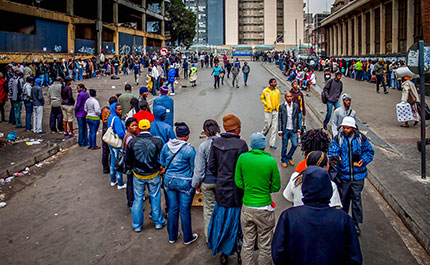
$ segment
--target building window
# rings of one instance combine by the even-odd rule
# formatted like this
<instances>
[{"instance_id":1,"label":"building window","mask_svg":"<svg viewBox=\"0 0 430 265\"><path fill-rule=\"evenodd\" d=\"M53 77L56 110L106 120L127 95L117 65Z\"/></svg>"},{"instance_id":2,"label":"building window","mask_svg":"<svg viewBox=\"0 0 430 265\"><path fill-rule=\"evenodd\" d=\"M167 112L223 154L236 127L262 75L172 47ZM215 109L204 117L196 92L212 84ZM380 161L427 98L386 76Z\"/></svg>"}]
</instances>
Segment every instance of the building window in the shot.
<instances>
[{"instance_id":1,"label":"building window","mask_svg":"<svg viewBox=\"0 0 430 265\"><path fill-rule=\"evenodd\" d=\"M419 0L414 0L414 41L417 42L422 39L423 35L422 19L421 6L421 1Z\"/></svg>"},{"instance_id":2,"label":"building window","mask_svg":"<svg viewBox=\"0 0 430 265\"><path fill-rule=\"evenodd\" d=\"M355 21L353 18L350 23L351 23L351 32L352 38L350 39L355 40ZM353 40L351 47L351 55L355 55L355 44Z\"/></svg>"},{"instance_id":3,"label":"building window","mask_svg":"<svg viewBox=\"0 0 430 265\"><path fill-rule=\"evenodd\" d=\"M398 12L399 12L398 17L398 30L399 28L398 37L398 44L399 52L401 53L406 52L407 46L406 48L407 34L407 1L398 1L399 5Z\"/></svg>"},{"instance_id":4,"label":"building window","mask_svg":"<svg viewBox=\"0 0 430 265\"><path fill-rule=\"evenodd\" d=\"M365 45L366 43L365 50L365 54L369 54L370 52L370 12L369 12L365 14L365 28L366 26L365 33Z\"/></svg>"},{"instance_id":5,"label":"building window","mask_svg":"<svg viewBox=\"0 0 430 265\"><path fill-rule=\"evenodd\" d=\"M346 49L345 51L345 55L348 55L349 49L349 24L347 20L344 25L346 34L345 34L344 38L345 36L345 43L346 45L345 44Z\"/></svg>"},{"instance_id":6,"label":"building window","mask_svg":"<svg viewBox=\"0 0 430 265\"><path fill-rule=\"evenodd\" d=\"M381 53L380 52L380 18L381 20L380 12L380 8L375 8L377 9L374 9L374 29L375 35L374 33L375 41L375 54Z\"/></svg>"},{"instance_id":7,"label":"building window","mask_svg":"<svg viewBox=\"0 0 430 265\"><path fill-rule=\"evenodd\" d=\"M391 2L385 5L385 20L386 18L385 25L385 46L387 54L392 52L392 2Z\"/></svg>"},{"instance_id":8,"label":"building window","mask_svg":"<svg viewBox=\"0 0 430 265\"><path fill-rule=\"evenodd\" d=\"M357 25L358 33L357 31L358 39L358 49L357 54L362 54L362 16L358 16L357 19Z\"/></svg>"}]
</instances>

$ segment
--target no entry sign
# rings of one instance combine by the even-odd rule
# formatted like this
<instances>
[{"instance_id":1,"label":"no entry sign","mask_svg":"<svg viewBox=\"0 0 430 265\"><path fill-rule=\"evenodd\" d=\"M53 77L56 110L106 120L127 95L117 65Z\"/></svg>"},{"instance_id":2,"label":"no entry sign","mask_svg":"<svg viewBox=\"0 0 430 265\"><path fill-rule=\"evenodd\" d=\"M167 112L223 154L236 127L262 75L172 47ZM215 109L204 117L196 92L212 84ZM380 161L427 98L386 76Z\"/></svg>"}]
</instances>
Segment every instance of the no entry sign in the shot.
<instances>
[{"instance_id":1,"label":"no entry sign","mask_svg":"<svg viewBox=\"0 0 430 265\"><path fill-rule=\"evenodd\" d=\"M160 49L160 55L164 56L168 55L168 49L164 47Z\"/></svg>"}]
</instances>

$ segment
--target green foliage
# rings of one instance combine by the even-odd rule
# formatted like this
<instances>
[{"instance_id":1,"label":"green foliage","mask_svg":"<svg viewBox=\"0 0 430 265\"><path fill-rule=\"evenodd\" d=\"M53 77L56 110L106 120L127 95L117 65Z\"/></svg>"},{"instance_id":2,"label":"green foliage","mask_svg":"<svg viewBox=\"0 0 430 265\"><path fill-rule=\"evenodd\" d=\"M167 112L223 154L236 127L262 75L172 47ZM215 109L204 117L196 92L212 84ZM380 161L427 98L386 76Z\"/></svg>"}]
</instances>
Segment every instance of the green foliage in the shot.
<instances>
[{"instance_id":1,"label":"green foliage","mask_svg":"<svg viewBox=\"0 0 430 265\"><path fill-rule=\"evenodd\" d=\"M184 3L180 0L172 0L168 8L169 16L171 20L169 25L171 36L172 45L184 46L188 48L192 43L193 40L196 33L196 15L192 12L186 9Z\"/></svg>"}]
</instances>

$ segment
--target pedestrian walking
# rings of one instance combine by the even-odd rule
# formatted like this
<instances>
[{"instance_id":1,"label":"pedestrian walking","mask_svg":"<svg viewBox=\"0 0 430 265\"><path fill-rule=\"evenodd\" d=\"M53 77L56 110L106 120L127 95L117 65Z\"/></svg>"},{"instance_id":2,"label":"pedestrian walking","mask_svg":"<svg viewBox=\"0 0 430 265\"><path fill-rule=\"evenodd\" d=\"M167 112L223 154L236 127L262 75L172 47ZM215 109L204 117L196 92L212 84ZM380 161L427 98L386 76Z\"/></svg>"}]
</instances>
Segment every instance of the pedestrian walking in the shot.
<instances>
[{"instance_id":1,"label":"pedestrian walking","mask_svg":"<svg viewBox=\"0 0 430 265\"><path fill-rule=\"evenodd\" d=\"M154 107L154 118L152 122L151 123L151 131L150 129L151 134L155 137L159 137L163 142L163 144L167 143L170 140L176 138L175 134L172 127L168 124L165 121L165 120L167 116L167 111L165 107L161 105L159 105Z\"/></svg>"},{"instance_id":2,"label":"pedestrian walking","mask_svg":"<svg viewBox=\"0 0 430 265\"><path fill-rule=\"evenodd\" d=\"M112 127L113 132L121 139L123 139L125 135L125 127L123 123L120 118L123 110L121 105L115 101L110 107L110 115L107 122L109 127ZM117 188L118 190L126 188L126 183L124 185L122 172L116 171L115 168L115 164L119 154L120 148L115 147L110 145L108 145L110 152L110 171L111 185L112 187L118 184Z\"/></svg>"},{"instance_id":3,"label":"pedestrian walking","mask_svg":"<svg viewBox=\"0 0 430 265\"><path fill-rule=\"evenodd\" d=\"M382 84L384 90L384 94L388 94L386 87L384 75L384 63L383 59L379 59L378 63L375 64L373 68L373 70L376 76L376 91L379 95L379 87L382 82Z\"/></svg>"},{"instance_id":4,"label":"pedestrian walking","mask_svg":"<svg viewBox=\"0 0 430 265\"><path fill-rule=\"evenodd\" d=\"M266 140L265 136L258 132L251 135L250 142L251 150L240 155L237 161L235 172L235 184L244 191L243 202L240 218L243 235L243 243L241 256L243 260L243 264L272 264L271 249L271 245L275 223L275 205L271 198L271 194L279 191L281 185L280 176L276 160L268 153L264 151L266 144ZM255 258L255 246L258 240L258 259Z\"/></svg>"},{"instance_id":5,"label":"pedestrian walking","mask_svg":"<svg viewBox=\"0 0 430 265\"><path fill-rule=\"evenodd\" d=\"M198 73L197 75L198 70L194 63L193 63L191 68L190 71L189 77L189 81L192 85L193 88L194 86L195 88L197 79Z\"/></svg>"},{"instance_id":6,"label":"pedestrian walking","mask_svg":"<svg viewBox=\"0 0 430 265\"><path fill-rule=\"evenodd\" d=\"M250 68L247 62L244 62L244 67L243 65L242 70L244 78L244 85L247 86L248 77L250 72Z\"/></svg>"},{"instance_id":7,"label":"pedestrian walking","mask_svg":"<svg viewBox=\"0 0 430 265\"><path fill-rule=\"evenodd\" d=\"M140 133L128 143L125 160L127 167L131 169L133 173L134 200L131 211L133 220L132 225L135 232L141 232L144 220L143 210L144 190L147 184L150 198L152 219L155 224L155 229L162 229L165 225L166 222L162 214L161 205L161 172L161 167L159 162L160 154L163 145L160 139L159 139L150 135L150 122L147 120L141 120L139 123L139 127Z\"/></svg>"},{"instance_id":8,"label":"pedestrian walking","mask_svg":"<svg viewBox=\"0 0 430 265\"><path fill-rule=\"evenodd\" d=\"M293 156L298 145L298 136L300 135L299 118L299 105L293 102L293 96L291 92L287 92L285 95L286 102L279 107L278 126L278 133L282 138L282 146L281 155L282 167L286 168L288 165L294 166ZM291 141L291 147L288 152L288 142Z\"/></svg>"},{"instance_id":9,"label":"pedestrian walking","mask_svg":"<svg viewBox=\"0 0 430 265\"><path fill-rule=\"evenodd\" d=\"M165 121L168 124L173 128L174 120L174 102L173 98L168 96L168 89L165 85L164 87L160 88L160 96L154 99L153 104L154 109L155 107L160 105L165 107L167 115Z\"/></svg>"},{"instance_id":10,"label":"pedestrian walking","mask_svg":"<svg viewBox=\"0 0 430 265\"><path fill-rule=\"evenodd\" d=\"M215 205L216 197L216 178L213 173L209 169L208 164L211 147L214 139L218 138L217 134L221 132L218 124L215 120L209 119L204 122L203 127L203 133L208 138L202 143L200 145L197 152L195 163L195 168L192 182L192 186L197 189L201 190L203 197L203 208L204 228L204 232L206 240L206 244L208 241L208 230L209 224L213 210Z\"/></svg>"},{"instance_id":11,"label":"pedestrian walking","mask_svg":"<svg viewBox=\"0 0 430 265\"><path fill-rule=\"evenodd\" d=\"M170 84L171 88L171 92L170 94L171 96L175 95L175 90L174 85L176 72L174 68L172 66L168 66L168 75L167 73L168 78L166 86L167 88Z\"/></svg>"},{"instance_id":12,"label":"pedestrian walking","mask_svg":"<svg viewBox=\"0 0 430 265\"><path fill-rule=\"evenodd\" d=\"M86 102L90 97L86 90L84 84L79 84L78 83L77 88L78 93L75 108L75 117L77 118L78 128L78 142L79 146L83 147L88 146L88 135L87 120L86 115L87 117L87 112L85 109Z\"/></svg>"},{"instance_id":13,"label":"pedestrian walking","mask_svg":"<svg viewBox=\"0 0 430 265\"><path fill-rule=\"evenodd\" d=\"M87 114L86 115L86 123L88 126L89 131L88 142L88 149L95 150L99 150L100 148L97 144L97 133L100 123L100 119L101 111L99 103L97 99L97 95L96 90L92 89L89 90L90 94L90 98L87 99L84 106L84 109Z\"/></svg>"},{"instance_id":14,"label":"pedestrian walking","mask_svg":"<svg viewBox=\"0 0 430 265\"><path fill-rule=\"evenodd\" d=\"M48 96L49 104L51 105L50 118L50 127L51 133L63 133L64 131L62 120L63 120L63 115L61 107L62 98L61 97L62 83L62 79L58 76L53 83L48 89Z\"/></svg>"},{"instance_id":15,"label":"pedestrian walking","mask_svg":"<svg viewBox=\"0 0 430 265\"><path fill-rule=\"evenodd\" d=\"M8 99L8 94L6 90L7 85L4 84L7 84L5 79L4 78L3 73L0 72L0 110L1 118L0 123L6 121L6 119L4 107Z\"/></svg>"},{"instance_id":16,"label":"pedestrian walking","mask_svg":"<svg viewBox=\"0 0 430 265\"><path fill-rule=\"evenodd\" d=\"M45 133L43 130L42 125L43 113L44 99L42 89L41 87L42 81L40 78L36 78L36 79L34 83L36 84L32 87L31 94L33 109L32 114L33 112L33 126L32 130L34 133L41 134Z\"/></svg>"},{"instance_id":17,"label":"pedestrian walking","mask_svg":"<svg viewBox=\"0 0 430 265\"><path fill-rule=\"evenodd\" d=\"M26 78L26 82L23 86L23 89L21 97L24 104L26 113L25 130L29 131L33 128L31 120L32 120L33 107L32 90L32 89L34 85L34 81L33 77L29 76Z\"/></svg>"},{"instance_id":18,"label":"pedestrian walking","mask_svg":"<svg viewBox=\"0 0 430 265\"><path fill-rule=\"evenodd\" d=\"M222 65L220 74L219 76L221 81L221 83L223 86L224 84L225 70L223 66Z\"/></svg>"},{"instance_id":19,"label":"pedestrian walking","mask_svg":"<svg viewBox=\"0 0 430 265\"><path fill-rule=\"evenodd\" d=\"M403 81L401 87L402 87L402 91L401 102L406 102L410 104L411 106L414 120L414 126L417 125L420 120L420 116L419 111L416 104L420 102L420 98L417 90L414 83L411 80L411 76L407 75L403 77ZM409 127L409 125L408 121L407 121L400 125L402 127Z\"/></svg>"},{"instance_id":20,"label":"pedestrian walking","mask_svg":"<svg viewBox=\"0 0 430 265\"><path fill-rule=\"evenodd\" d=\"M290 208L283 212L279 218L272 242L272 256L274 264L294 264L298 265L321 264L353 264L362 265L362 256L359 241L357 235L354 230L354 224L352 218L342 211L333 207L328 206L333 192L329 175L326 169L316 166L311 166L303 172L303 181L302 188L304 205Z\"/></svg>"},{"instance_id":21,"label":"pedestrian walking","mask_svg":"<svg viewBox=\"0 0 430 265\"><path fill-rule=\"evenodd\" d=\"M240 253L240 246L237 243L241 236L240 221L240 214L242 202L243 191L236 186L234 182L235 169L237 160L240 155L248 151L248 147L245 141L240 138L241 126L241 122L239 118L232 114L228 114L223 117L223 126L226 132L221 134L219 138L213 140L208 163L209 169L216 178L216 201L209 226L208 231L208 246L212 251L213 256L221 252L220 259L221 264L228 264L228 256L232 255L236 252ZM237 255L240 262L240 254Z\"/></svg>"},{"instance_id":22,"label":"pedestrian walking","mask_svg":"<svg viewBox=\"0 0 430 265\"><path fill-rule=\"evenodd\" d=\"M61 108L63 115L63 120L64 136L73 137L74 137L73 122L73 113L75 101L73 97L73 95L71 85L71 79L67 78L65 80L65 84L61 91L61 97L62 101L61 104Z\"/></svg>"},{"instance_id":23,"label":"pedestrian walking","mask_svg":"<svg viewBox=\"0 0 430 265\"><path fill-rule=\"evenodd\" d=\"M230 73L232 69L232 64L228 61L230 60L226 60L224 64L226 65L224 65L227 71L227 77L229 80L230 76Z\"/></svg>"},{"instance_id":24,"label":"pedestrian walking","mask_svg":"<svg viewBox=\"0 0 430 265\"><path fill-rule=\"evenodd\" d=\"M161 79L162 71L161 67L157 66L157 62L154 62L152 67L151 70L150 75L153 82L152 94L155 96L156 94L157 96L157 90L161 89L160 88L160 83Z\"/></svg>"},{"instance_id":25,"label":"pedestrian walking","mask_svg":"<svg viewBox=\"0 0 430 265\"><path fill-rule=\"evenodd\" d=\"M323 123L323 127L326 131L327 130L327 126L330 121L332 113L333 107L336 109L340 106L338 101L341 94L343 90L343 84L341 80L342 75L339 71L335 74L335 78L330 79L325 85L322 94L322 98L325 98L326 100L325 104L327 105L327 111L325 119Z\"/></svg>"},{"instance_id":26,"label":"pedestrian walking","mask_svg":"<svg viewBox=\"0 0 430 265\"><path fill-rule=\"evenodd\" d=\"M294 81L290 84L292 85L292 89L290 90L290 94L291 92L293 96L293 100L291 100L299 106L299 115L298 113L299 119L299 129L301 132L302 127L305 125L306 111L304 99L304 95L303 94L300 90L297 81Z\"/></svg>"},{"instance_id":27,"label":"pedestrian walking","mask_svg":"<svg viewBox=\"0 0 430 265\"><path fill-rule=\"evenodd\" d=\"M129 145L130 141L138 135L138 124L137 120L133 117L132 117L126 120L126 133L123 140L123 150L126 154L128 143ZM134 175L132 171L128 169L126 173L127 177L127 186L126 190L127 206L131 209L132 206L134 201L134 192L133 179Z\"/></svg>"},{"instance_id":28,"label":"pedestrian walking","mask_svg":"<svg viewBox=\"0 0 430 265\"><path fill-rule=\"evenodd\" d=\"M164 181L164 186L166 190L169 202L168 209L168 214L167 229L169 237L169 243L174 244L180 236L179 229L179 216L180 214L183 236L183 241L185 245L189 245L197 240L198 234L192 233L191 218L191 206L195 190L192 186L192 178L194 170L195 150L191 145L187 143L190 133L189 127L183 122L175 123L177 139L171 139L162 149L160 157L160 164L165 168Z\"/></svg>"},{"instance_id":29,"label":"pedestrian walking","mask_svg":"<svg viewBox=\"0 0 430 265\"><path fill-rule=\"evenodd\" d=\"M121 119L125 119L125 117L131 109L132 108L130 103L132 99L137 97L132 93L132 88L130 84L126 84L124 88L125 91L119 96L118 101L118 102L122 107L123 115L122 113Z\"/></svg>"},{"instance_id":30,"label":"pedestrian walking","mask_svg":"<svg viewBox=\"0 0 430 265\"><path fill-rule=\"evenodd\" d=\"M345 117L351 117L355 119L357 113L353 110L351 105L352 99L350 95L346 93L343 93L341 97L341 106L337 108L334 112L332 122L332 136L335 137L339 132L341 125L342 122Z\"/></svg>"},{"instance_id":31,"label":"pedestrian walking","mask_svg":"<svg viewBox=\"0 0 430 265\"><path fill-rule=\"evenodd\" d=\"M232 86L238 88L239 88L238 81L239 83L238 79L238 76L240 72L240 69L238 65L236 64L235 63L231 71L232 73Z\"/></svg>"},{"instance_id":32,"label":"pedestrian walking","mask_svg":"<svg viewBox=\"0 0 430 265\"><path fill-rule=\"evenodd\" d=\"M269 140L270 148L275 149L277 148L275 144L276 142L276 133L278 129L278 114L280 103L280 91L276 88L277 82L275 78L271 78L269 81L269 86L264 89L260 97L260 101L261 101L264 107L264 112L265 124L263 129L261 133L266 136L269 134L270 138Z\"/></svg>"},{"instance_id":33,"label":"pedestrian walking","mask_svg":"<svg viewBox=\"0 0 430 265\"><path fill-rule=\"evenodd\" d=\"M360 234L359 224L363 222L363 212L361 198L361 193L364 187L364 179L367 178L367 165L373 160L374 154L374 150L366 137L356 129L355 119L351 117L345 117L341 125L344 129L341 133L334 137L331 143L328 154L331 160L336 163L336 167L340 175L343 210L348 214L351 204L352 216L357 234Z\"/></svg>"},{"instance_id":34,"label":"pedestrian walking","mask_svg":"<svg viewBox=\"0 0 430 265\"><path fill-rule=\"evenodd\" d=\"M219 88L220 84L220 75L222 71L221 67L218 66L218 64L215 64L215 68L214 66L212 73L210 74L214 76L214 89Z\"/></svg>"},{"instance_id":35,"label":"pedestrian walking","mask_svg":"<svg viewBox=\"0 0 430 265\"><path fill-rule=\"evenodd\" d=\"M138 61L135 61L134 66L133 64L133 69L135 81L136 85L139 85L140 68L140 65Z\"/></svg>"}]
</instances>

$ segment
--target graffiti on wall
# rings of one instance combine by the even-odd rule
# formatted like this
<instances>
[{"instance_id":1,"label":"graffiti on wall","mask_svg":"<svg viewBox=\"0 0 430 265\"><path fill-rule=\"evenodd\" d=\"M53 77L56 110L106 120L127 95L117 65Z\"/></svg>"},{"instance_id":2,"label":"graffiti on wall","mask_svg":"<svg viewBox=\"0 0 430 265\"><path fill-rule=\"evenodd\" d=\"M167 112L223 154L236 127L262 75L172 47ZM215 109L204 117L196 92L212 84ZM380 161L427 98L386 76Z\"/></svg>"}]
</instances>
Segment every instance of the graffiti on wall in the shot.
<instances>
[{"instance_id":1,"label":"graffiti on wall","mask_svg":"<svg viewBox=\"0 0 430 265\"><path fill-rule=\"evenodd\" d=\"M78 53L89 54L94 54L95 52L95 48L86 46L83 46L77 50Z\"/></svg>"},{"instance_id":2,"label":"graffiti on wall","mask_svg":"<svg viewBox=\"0 0 430 265\"><path fill-rule=\"evenodd\" d=\"M123 55L127 55L131 54L131 47L127 45L122 45L119 50L119 54Z\"/></svg>"}]
</instances>

